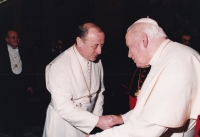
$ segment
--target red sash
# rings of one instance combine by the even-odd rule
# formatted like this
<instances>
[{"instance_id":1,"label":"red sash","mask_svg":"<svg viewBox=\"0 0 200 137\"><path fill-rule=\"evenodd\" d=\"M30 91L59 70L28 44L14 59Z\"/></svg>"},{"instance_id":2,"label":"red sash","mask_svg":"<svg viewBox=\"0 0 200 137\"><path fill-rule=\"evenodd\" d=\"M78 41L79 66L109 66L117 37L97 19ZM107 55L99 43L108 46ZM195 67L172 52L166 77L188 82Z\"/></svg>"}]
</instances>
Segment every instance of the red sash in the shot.
<instances>
[{"instance_id":1,"label":"red sash","mask_svg":"<svg viewBox=\"0 0 200 137\"><path fill-rule=\"evenodd\" d=\"M129 102L130 110L134 109L134 108L136 105L137 99L137 95L138 95L144 81L145 80L148 73L150 69L150 67L148 68L139 68L139 69L137 67L132 77L131 83L129 89L128 93L129 95ZM132 87L132 86L134 82L136 83L137 87L134 87L133 85L133 90L137 90L134 92L134 96L132 96L130 95ZM138 70L139 70L139 74L138 73L137 78L134 79L135 75L136 77L137 71Z\"/></svg>"},{"instance_id":2,"label":"red sash","mask_svg":"<svg viewBox=\"0 0 200 137\"><path fill-rule=\"evenodd\" d=\"M198 115L195 128L195 133L194 137L200 137L200 115Z\"/></svg>"},{"instance_id":3,"label":"red sash","mask_svg":"<svg viewBox=\"0 0 200 137\"><path fill-rule=\"evenodd\" d=\"M135 107L137 100L137 98L135 97L133 97L129 95L129 102L130 110L131 110Z\"/></svg>"}]
</instances>

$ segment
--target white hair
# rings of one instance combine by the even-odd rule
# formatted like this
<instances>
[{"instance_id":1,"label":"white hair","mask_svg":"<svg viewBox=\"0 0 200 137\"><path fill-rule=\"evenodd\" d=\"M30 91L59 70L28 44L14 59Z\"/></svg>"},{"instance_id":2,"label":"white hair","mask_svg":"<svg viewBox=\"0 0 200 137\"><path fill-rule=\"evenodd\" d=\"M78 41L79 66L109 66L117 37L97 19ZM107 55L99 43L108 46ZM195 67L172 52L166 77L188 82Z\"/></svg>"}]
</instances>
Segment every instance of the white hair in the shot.
<instances>
[{"instance_id":1,"label":"white hair","mask_svg":"<svg viewBox=\"0 0 200 137\"><path fill-rule=\"evenodd\" d=\"M147 35L149 39L164 37L168 37L167 36L161 27L158 26L157 22L149 18L143 18L139 20L134 23L129 27L127 31L130 31L131 35L135 35L137 33L142 33L142 32L146 34Z\"/></svg>"}]
</instances>

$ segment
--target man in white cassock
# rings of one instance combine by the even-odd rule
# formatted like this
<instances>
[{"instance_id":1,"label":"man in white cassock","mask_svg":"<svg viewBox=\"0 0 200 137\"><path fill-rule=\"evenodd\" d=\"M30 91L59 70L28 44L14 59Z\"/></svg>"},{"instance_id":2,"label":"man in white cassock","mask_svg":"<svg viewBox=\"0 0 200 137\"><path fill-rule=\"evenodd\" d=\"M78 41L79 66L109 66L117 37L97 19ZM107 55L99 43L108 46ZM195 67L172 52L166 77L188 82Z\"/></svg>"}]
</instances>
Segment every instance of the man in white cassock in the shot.
<instances>
[{"instance_id":1,"label":"man in white cassock","mask_svg":"<svg viewBox=\"0 0 200 137\"><path fill-rule=\"evenodd\" d=\"M196 51L189 47L176 42L170 41L162 29L158 26L157 22L149 18L142 18L129 27L126 34L126 44L129 49L128 56L130 58L136 63L137 67L143 68L151 65L151 69L145 81L144 82L138 97L137 103L134 109L123 115L119 116L112 116L116 120L111 124L122 124L119 126L105 130L103 132L92 135L87 135L87 137L160 137L193 137L194 133L194 129L196 122L195 120L200 112L200 106L199 108L200 100L200 56Z\"/></svg>"},{"instance_id":2,"label":"man in white cassock","mask_svg":"<svg viewBox=\"0 0 200 137\"><path fill-rule=\"evenodd\" d=\"M46 68L46 84L47 88L51 95L51 101L47 109L45 125L43 133L43 137L83 137L90 133L95 126L100 128L104 130L105 129L109 128L108 123L112 121L113 118L110 116L101 116L104 108L102 108L104 100L103 94L104 90L103 77L103 69L102 65L101 60L98 59L98 55L101 54L102 47L104 43L105 36L103 31L99 27L92 23L86 23L78 27L78 35L76 39L76 43L53 60Z\"/></svg>"}]
</instances>

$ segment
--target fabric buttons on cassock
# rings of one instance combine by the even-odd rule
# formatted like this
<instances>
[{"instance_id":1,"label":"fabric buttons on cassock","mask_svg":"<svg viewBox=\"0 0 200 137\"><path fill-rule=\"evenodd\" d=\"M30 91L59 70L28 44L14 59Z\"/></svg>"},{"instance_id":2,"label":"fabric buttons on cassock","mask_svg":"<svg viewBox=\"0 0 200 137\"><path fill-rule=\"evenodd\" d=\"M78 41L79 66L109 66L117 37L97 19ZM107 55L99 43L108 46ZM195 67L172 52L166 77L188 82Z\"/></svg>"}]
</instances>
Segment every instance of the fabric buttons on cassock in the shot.
<instances>
[{"instance_id":1,"label":"fabric buttons on cassock","mask_svg":"<svg viewBox=\"0 0 200 137\"><path fill-rule=\"evenodd\" d=\"M87 80L88 78L87 83L88 81L88 87L90 87L90 61L87 61L87 71L88 75Z\"/></svg>"}]
</instances>

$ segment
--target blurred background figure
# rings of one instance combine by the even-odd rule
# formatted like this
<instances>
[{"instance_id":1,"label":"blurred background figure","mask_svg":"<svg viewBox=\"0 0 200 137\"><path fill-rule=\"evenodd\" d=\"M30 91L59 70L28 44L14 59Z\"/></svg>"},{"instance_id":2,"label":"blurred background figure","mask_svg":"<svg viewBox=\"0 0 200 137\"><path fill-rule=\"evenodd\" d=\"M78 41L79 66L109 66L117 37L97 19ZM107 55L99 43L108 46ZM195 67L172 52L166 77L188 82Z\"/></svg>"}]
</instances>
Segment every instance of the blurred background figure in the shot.
<instances>
[{"instance_id":1,"label":"blurred background figure","mask_svg":"<svg viewBox=\"0 0 200 137\"><path fill-rule=\"evenodd\" d=\"M28 97L28 93L33 93L32 86L29 86L34 83L33 78L31 74L35 74L32 72L33 68L32 64L34 64L33 62L29 60L29 56L22 50L18 48L19 42L20 44L20 39L17 32L13 30L11 30L7 31L5 38L6 44L7 45L1 46L0 53L0 62L4 65L1 65L0 70L0 84L1 82L0 91L0 122L1 120L0 129L0 137L2 133L3 134L6 135L10 137L23 137L24 116L25 118L27 111Z\"/></svg>"},{"instance_id":2,"label":"blurred background figure","mask_svg":"<svg viewBox=\"0 0 200 137\"><path fill-rule=\"evenodd\" d=\"M59 39L56 41L56 46L58 54L62 53L65 49L65 47L63 43L63 40Z\"/></svg>"},{"instance_id":3,"label":"blurred background figure","mask_svg":"<svg viewBox=\"0 0 200 137\"><path fill-rule=\"evenodd\" d=\"M43 56L44 61L43 65L44 63L44 65L43 72L45 68L47 64L48 64L59 55L58 51L57 50L57 45L56 40L51 40L48 47L45 49L44 54L44 58Z\"/></svg>"},{"instance_id":4,"label":"blurred background figure","mask_svg":"<svg viewBox=\"0 0 200 137\"><path fill-rule=\"evenodd\" d=\"M192 36L190 32L188 31L184 31L181 36L181 41L180 42L185 45L190 46L191 46Z\"/></svg>"}]
</instances>

